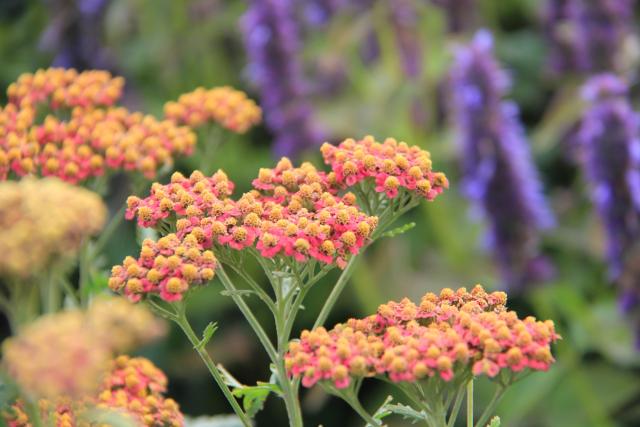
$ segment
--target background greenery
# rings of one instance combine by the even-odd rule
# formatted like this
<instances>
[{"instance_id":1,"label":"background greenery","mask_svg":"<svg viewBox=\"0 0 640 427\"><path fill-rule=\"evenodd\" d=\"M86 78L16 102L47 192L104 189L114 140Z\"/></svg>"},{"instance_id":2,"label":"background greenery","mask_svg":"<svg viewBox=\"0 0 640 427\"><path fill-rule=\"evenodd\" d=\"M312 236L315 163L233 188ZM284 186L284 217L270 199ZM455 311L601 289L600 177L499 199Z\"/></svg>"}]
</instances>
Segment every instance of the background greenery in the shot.
<instances>
[{"instance_id":1,"label":"background greenery","mask_svg":"<svg viewBox=\"0 0 640 427\"><path fill-rule=\"evenodd\" d=\"M576 81L552 79L545 71L546 47L539 21L541 2L534 0L479 0L482 22L496 34L498 57L510 71L514 82L512 98L519 103L548 195L558 218L558 227L545 237L543 248L558 268L555 281L510 296L510 306L520 313L555 319L564 339L554 348L558 361L548 374L534 374L513 387L497 410L505 426L640 426L640 354L634 349L631 322L617 313L615 289L607 282L603 254L603 233L589 202L583 178L566 150L563 136L581 110L575 91ZM443 117L442 81L449 62L453 39L446 35L443 12L425 1L420 3L419 26L425 73L415 81L405 79L391 29L380 12L335 19L324 29L306 28L303 40L305 65L310 83L319 82L336 72L343 75L342 85L332 92L320 88L311 95L320 122L331 139L371 134L380 139L390 135L431 150L435 167L448 175L452 188L434 203L425 203L406 220L418 223L411 233L379 243L367 253L328 324L373 312L379 303L407 296L417 298L429 290L481 283L493 290L499 283L490 257L481 244L482 226L471 218L467 202L459 195L459 173L452 136ZM246 62L238 20L246 7L245 2L234 0L113 0L105 20L105 44L128 83L128 106L159 114L164 102L198 86L233 85L260 99L246 80ZM214 357L245 383L268 379L267 360L239 313L214 283L193 303L194 322L201 328L211 319L222 326L210 345ZM1 0L0 9L0 86L5 87L20 74L50 65L53 53L42 50L42 36L51 16L42 1ZM227 413L227 405L185 339L175 330L166 340L143 351L170 376L170 392L188 415ZM224 169L243 192L258 168L272 165L269 130L261 127L242 137L229 137L220 150L215 166ZM361 425L346 405L315 388L302 393L308 425L342 426ZM111 244L105 268L137 252L135 227L126 223ZM364 26L371 21L381 41L381 58L366 66L357 54ZM330 287L317 286L296 329L310 325ZM282 405L271 397L257 419L258 425L277 425L284 417ZM373 381L363 389L365 404L371 409L383 401L389 390ZM114 179L109 198L110 208L116 211L128 193L125 179ZM184 159L176 167L187 172L198 166L195 160ZM480 403L488 399L481 384L477 387ZM319 156L311 153L305 156L320 165ZM402 426L403 420L393 420L389 425ZM269 318L256 305L260 318Z\"/></svg>"}]
</instances>

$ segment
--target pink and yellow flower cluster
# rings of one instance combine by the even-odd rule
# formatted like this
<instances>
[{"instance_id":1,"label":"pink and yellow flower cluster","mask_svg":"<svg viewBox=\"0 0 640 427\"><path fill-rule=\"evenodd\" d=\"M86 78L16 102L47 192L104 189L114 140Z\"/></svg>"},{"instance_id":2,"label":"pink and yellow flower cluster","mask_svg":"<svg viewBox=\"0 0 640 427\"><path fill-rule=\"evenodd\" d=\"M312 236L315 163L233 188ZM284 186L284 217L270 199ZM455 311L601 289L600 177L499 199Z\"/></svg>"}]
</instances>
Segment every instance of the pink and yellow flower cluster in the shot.
<instances>
[{"instance_id":1,"label":"pink and yellow flower cluster","mask_svg":"<svg viewBox=\"0 0 640 427\"><path fill-rule=\"evenodd\" d=\"M6 371L28 396L47 399L62 396L75 400L94 393L108 366L108 362L113 354L131 350L135 346L142 345L160 337L165 331L165 325L142 306L135 306L121 298L109 297L98 297L86 311L72 310L44 316L20 329L19 334L5 340L2 347L3 355L2 365Z\"/></svg>"},{"instance_id":2,"label":"pink and yellow flower cluster","mask_svg":"<svg viewBox=\"0 0 640 427\"><path fill-rule=\"evenodd\" d=\"M208 122L214 122L231 131L238 133L243 133L261 121L262 114L260 109L253 100L249 99L245 93L226 86L209 89L199 88L191 92L183 94L177 100L166 103L164 107L165 117L177 123L194 127L198 127Z\"/></svg>"},{"instance_id":3,"label":"pink and yellow flower cluster","mask_svg":"<svg viewBox=\"0 0 640 427\"><path fill-rule=\"evenodd\" d=\"M139 259L128 257L124 260L123 265L113 267L112 274L108 284L113 291L122 292L132 301L138 301L145 295L156 294L166 301L174 301L181 300L185 292L197 285L205 284L213 278L217 261L212 251L202 249L202 245L192 236L187 236L181 240L175 233L160 238L157 242L150 239L144 240Z\"/></svg>"},{"instance_id":4,"label":"pink and yellow flower cluster","mask_svg":"<svg viewBox=\"0 0 640 427\"><path fill-rule=\"evenodd\" d=\"M349 194L339 197L327 191L326 176L307 163L295 169L288 159L282 159L274 170L263 169L253 185L258 187L234 201L229 197L234 186L221 170L209 178L196 171L188 179L175 173L171 183L165 186L154 184L150 196L144 199L132 197L128 200L127 218L137 217L138 223L144 227L154 226L162 229L163 221L173 217L177 233L166 236L177 246L186 241L191 246L205 251L215 246L241 250L253 246L263 257L272 258L277 256L290 257L299 262L314 259L327 264L335 263L342 267L350 255L356 254L365 243L377 224L377 218L366 216L353 205L355 198ZM112 289L124 292L135 300L144 293L155 292L167 301L177 299L194 281L200 284L202 278L197 276L185 278L183 273L174 269L164 269L160 275L150 254L158 253L153 242L147 241L139 259L128 258L123 265L114 268L110 284ZM175 283L177 292L167 290L167 283Z\"/></svg>"},{"instance_id":5,"label":"pink and yellow flower cluster","mask_svg":"<svg viewBox=\"0 0 640 427\"><path fill-rule=\"evenodd\" d=\"M432 171L432 163L429 152L421 149L417 146L410 146L404 142L399 142L392 138L388 138L382 143L377 142L373 137L367 136L361 140L347 139L337 146L326 143L320 148L326 164L330 165L332 172L330 178L332 183L340 188L352 187L369 178L373 179L375 191L379 193L384 193L392 199L398 196L401 189L431 201L449 185L444 173Z\"/></svg>"},{"instance_id":6,"label":"pink and yellow flower cluster","mask_svg":"<svg viewBox=\"0 0 640 427\"><path fill-rule=\"evenodd\" d=\"M310 387L320 381L329 381L339 388L346 388L354 378L385 376L393 382L410 382L437 376L445 381L451 381L455 376L469 371L474 375L497 376L503 369L516 373L526 369L545 370L554 362L549 345L560 338L556 333L552 321L538 321L531 316L520 320L516 313L505 308L506 296L503 292L488 293L478 284L470 293L463 287L455 291L446 288L438 295L427 293L418 305L406 299L381 305L376 314L362 319L351 319L329 331L323 328L303 332L299 341L291 341L285 364L291 376L301 376L303 385Z\"/></svg>"},{"instance_id":7,"label":"pink and yellow flower cluster","mask_svg":"<svg viewBox=\"0 0 640 427\"><path fill-rule=\"evenodd\" d=\"M72 186L51 177L40 180L28 179L17 182L0 182L0 226L4 235L0 240L0 277L27 278L42 272L59 262L74 256L85 240L101 230L106 218L106 207L97 195L87 190Z\"/></svg>"},{"instance_id":8,"label":"pink and yellow flower cluster","mask_svg":"<svg viewBox=\"0 0 640 427\"><path fill-rule=\"evenodd\" d=\"M80 400L73 400L66 397L58 397L47 399L41 399L39 403L41 420L47 425L58 427L91 427L107 425L91 417L96 415L95 409L110 412L114 412L131 421L133 425L149 427L180 427L184 425L184 418L177 403L172 399L165 397L167 382L166 375L147 359L139 357L120 356L110 361L108 370L97 392ZM26 412L22 401L18 401L7 410L3 412L2 416L9 427L29 427L33 425Z\"/></svg>"},{"instance_id":9,"label":"pink and yellow flower cluster","mask_svg":"<svg viewBox=\"0 0 640 427\"><path fill-rule=\"evenodd\" d=\"M18 176L30 175L54 176L74 184L101 175L110 170L138 171L148 178L155 177L158 170L173 163L174 157L192 154L196 143L196 136L190 128L181 124L198 125L207 120L214 120L235 131L242 132L260 120L260 109L243 93L227 87L189 93L177 103L167 103L167 118L159 120L154 117L115 106L122 93L124 81L121 77L112 77L107 71L77 71L53 68L22 76L7 89L9 103L0 110L0 179L5 179L11 174ZM49 111L41 121L36 120L43 108Z\"/></svg>"}]
</instances>

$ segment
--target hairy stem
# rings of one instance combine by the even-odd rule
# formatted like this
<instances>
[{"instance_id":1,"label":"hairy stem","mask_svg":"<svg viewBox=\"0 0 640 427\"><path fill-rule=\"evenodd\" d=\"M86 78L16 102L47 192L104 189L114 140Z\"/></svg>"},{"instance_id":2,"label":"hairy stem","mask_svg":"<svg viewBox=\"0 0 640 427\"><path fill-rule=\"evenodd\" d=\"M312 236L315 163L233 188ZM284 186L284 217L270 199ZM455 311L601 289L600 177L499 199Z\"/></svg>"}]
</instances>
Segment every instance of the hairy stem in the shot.
<instances>
[{"instance_id":1,"label":"hairy stem","mask_svg":"<svg viewBox=\"0 0 640 427\"><path fill-rule=\"evenodd\" d=\"M357 255L353 255L342 272L331 292L324 304L313 326L314 329L322 325L326 322L327 318L344 289L352 273L358 257Z\"/></svg>"},{"instance_id":2,"label":"hairy stem","mask_svg":"<svg viewBox=\"0 0 640 427\"><path fill-rule=\"evenodd\" d=\"M182 330L206 366L210 373L237 415L245 427L252 427L250 419L242 409L226 384L220 372L193 330L187 318L184 304L180 304L174 315L173 320Z\"/></svg>"}]
</instances>

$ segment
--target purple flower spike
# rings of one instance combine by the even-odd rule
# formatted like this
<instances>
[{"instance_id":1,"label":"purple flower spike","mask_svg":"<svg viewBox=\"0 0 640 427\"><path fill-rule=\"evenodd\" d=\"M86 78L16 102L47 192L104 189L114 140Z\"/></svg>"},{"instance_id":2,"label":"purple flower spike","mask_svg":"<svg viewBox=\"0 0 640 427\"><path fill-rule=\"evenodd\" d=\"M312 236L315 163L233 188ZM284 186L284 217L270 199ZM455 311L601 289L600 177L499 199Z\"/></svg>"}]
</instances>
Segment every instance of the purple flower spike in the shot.
<instances>
[{"instance_id":1,"label":"purple flower spike","mask_svg":"<svg viewBox=\"0 0 640 427\"><path fill-rule=\"evenodd\" d=\"M72 1L50 0L46 2L50 8L51 20L41 39L42 49L56 53L51 65L66 68L75 68L79 70L90 69L104 69L113 70L115 61L111 57L102 42L102 35L104 16L112 0L78 0Z\"/></svg>"},{"instance_id":2,"label":"purple flower spike","mask_svg":"<svg viewBox=\"0 0 640 427\"><path fill-rule=\"evenodd\" d=\"M579 133L579 139L584 156L584 167L591 191L593 201L606 231L606 256L609 266L610 278L617 282L628 273L626 266L633 258L637 258L635 244L640 236L640 148L638 115L634 112L627 96L627 86L623 80L613 74L604 74L591 78L583 87L583 97L590 105L583 118ZM623 306L628 307L630 301L637 301L640 296L640 284L636 282L640 276L636 276L634 280L628 280L634 292L628 289L624 292Z\"/></svg>"},{"instance_id":3,"label":"purple flower spike","mask_svg":"<svg viewBox=\"0 0 640 427\"><path fill-rule=\"evenodd\" d=\"M449 31L453 33L461 33L473 30L477 20L477 15L478 5L476 4L476 0L432 0L434 3L442 8L446 14L448 27Z\"/></svg>"},{"instance_id":4,"label":"purple flower spike","mask_svg":"<svg viewBox=\"0 0 640 427\"><path fill-rule=\"evenodd\" d=\"M474 202L476 207L488 223L488 242L500 271L504 285L513 288L517 288L529 282L548 279L553 271L552 265L538 252L540 230L552 227L555 221L543 195L541 183L531 157L526 137L519 121L518 106L502 99L510 85L509 79L494 57L492 35L487 31L482 30L477 33L469 45L456 49L454 62L450 74L451 117L456 130L463 171L463 192Z\"/></svg>"},{"instance_id":5,"label":"purple flower spike","mask_svg":"<svg viewBox=\"0 0 640 427\"><path fill-rule=\"evenodd\" d=\"M323 138L314 122L312 106L305 97L307 90L304 80L302 66L299 56L299 32L295 17L295 5L293 0L252 0L248 10L242 20L242 26L245 36L245 43L249 61L248 72L250 80L257 86L261 93L261 101L267 124L275 136L274 152L276 156L296 156L304 150L322 142Z\"/></svg>"},{"instance_id":6,"label":"purple flower spike","mask_svg":"<svg viewBox=\"0 0 640 427\"><path fill-rule=\"evenodd\" d=\"M392 0L389 5L391 12L391 21L394 29L398 50L400 54L405 75L410 78L418 78L422 71L422 48L419 37L418 24L418 13L412 0Z\"/></svg>"},{"instance_id":7,"label":"purple flower spike","mask_svg":"<svg viewBox=\"0 0 640 427\"><path fill-rule=\"evenodd\" d=\"M629 0L547 0L544 15L544 28L549 40L551 48L550 57L551 66L556 73L563 73L568 71L581 72L597 72L614 70L618 68L618 61L625 39L631 32L633 20L633 2Z\"/></svg>"}]
</instances>

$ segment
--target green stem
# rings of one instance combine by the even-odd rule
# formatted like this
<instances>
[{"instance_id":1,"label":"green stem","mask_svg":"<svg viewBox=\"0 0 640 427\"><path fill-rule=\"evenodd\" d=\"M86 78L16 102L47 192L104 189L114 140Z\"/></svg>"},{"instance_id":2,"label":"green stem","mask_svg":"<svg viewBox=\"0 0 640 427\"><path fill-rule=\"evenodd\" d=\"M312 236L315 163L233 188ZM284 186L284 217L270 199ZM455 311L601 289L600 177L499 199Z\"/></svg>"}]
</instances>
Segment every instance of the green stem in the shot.
<instances>
[{"instance_id":1,"label":"green stem","mask_svg":"<svg viewBox=\"0 0 640 427\"><path fill-rule=\"evenodd\" d=\"M453 427L458 417L459 412L465 395L463 387L457 393L453 407L450 414L449 419L447 423L447 427Z\"/></svg>"},{"instance_id":2,"label":"green stem","mask_svg":"<svg viewBox=\"0 0 640 427\"><path fill-rule=\"evenodd\" d=\"M52 272L51 271L48 282L44 283L46 299L43 303L45 306L45 313L55 313L59 309L60 305L60 292L58 280L58 275Z\"/></svg>"},{"instance_id":3,"label":"green stem","mask_svg":"<svg viewBox=\"0 0 640 427\"><path fill-rule=\"evenodd\" d=\"M103 230L99 237L91 247L91 254L90 258L91 260L95 259L98 255L100 255L104 248L118 228L123 221L126 209L126 203L114 214L107 225Z\"/></svg>"},{"instance_id":4,"label":"green stem","mask_svg":"<svg viewBox=\"0 0 640 427\"><path fill-rule=\"evenodd\" d=\"M24 399L25 411L27 413L30 423L33 427L43 427L42 417L37 403L35 403L29 398Z\"/></svg>"},{"instance_id":5,"label":"green stem","mask_svg":"<svg viewBox=\"0 0 640 427\"><path fill-rule=\"evenodd\" d=\"M87 243L84 243L80 249L79 254L79 296L80 302L82 307L86 308L88 305L90 294L89 286L90 284L90 260L89 247Z\"/></svg>"},{"instance_id":6,"label":"green stem","mask_svg":"<svg viewBox=\"0 0 640 427\"><path fill-rule=\"evenodd\" d=\"M493 413L503 394L504 394L505 388L503 385L499 385L492 399L485 409L475 425L477 427L479 426L482 427L486 424ZM473 424L470 425L473 426Z\"/></svg>"},{"instance_id":7,"label":"green stem","mask_svg":"<svg viewBox=\"0 0 640 427\"><path fill-rule=\"evenodd\" d=\"M287 303L288 299L288 293L293 292L293 287L302 285L299 283L290 283L291 289L285 291L283 282L286 280L293 280L293 276L287 277L278 277L279 283L276 283L276 307L275 320L277 336L277 360L274 364L276 368L276 373L280 383L290 424L293 427L302 427L303 424L302 413L299 402L296 384L291 381L288 377L284 363L284 358L290 337L291 329L301 303L299 298L295 298L295 303L292 307Z\"/></svg>"},{"instance_id":8,"label":"green stem","mask_svg":"<svg viewBox=\"0 0 640 427\"><path fill-rule=\"evenodd\" d=\"M80 307L80 302L77 295L75 290L69 281L66 277L60 277L59 280L62 288L67 297L71 299L74 308Z\"/></svg>"},{"instance_id":9,"label":"green stem","mask_svg":"<svg viewBox=\"0 0 640 427\"><path fill-rule=\"evenodd\" d=\"M206 366L210 373L237 415L245 427L251 427L253 423L242 409L226 384L220 372L206 350L201 344L200 341L193 330L187 318L184 304L179 304L173 319L177 325L181 328L196 351Z\"/></svg>"},{"instance_id":10,"label":"green stem","mask_svg":"<svg viewBox=\"0 0 640 427\"><path fill-rule=\"evenodd\" d=\"M266 333L246 303L229 277L222 266L221 264L217 269L217 275L225 288L229 293L234 302L238 307L254 331L268 355L272 363L277 364L278 357L277 352Z\"/></svg>"},{"instance_id":11,"label":"green stem","mask_svg":"<svg viewBox=\"0 0 640 427\"><path fill-rule=\"evenodd\" d=\"M342 272L331 292L324 304L313 326L313 329L323 325L326 322L327 318L345 287L351 275L358 257L357 255L353 255Z\"/></svg>"},{"instance_id":12,"label":"green stem","mask_svg":"<svg viewBox=\"0 0 640 427\"><path fill-rule=\"evenodd\" d=\"M207 175L208 175L214 172L208 166L214 164L214 156L221 143L222 130L221 127L215 124L211 124L209 128L205 132L205 140L198 144L199 146L203 146L202 153L202 157L200 163L200 171Z\"/></svg>"},{"instance_id":13,"label":"green stem","mask_svg":"<svg viewBox=\"0 0 640 427\"><path fill-rule=\"evenodd\" d=\"M340 390L332 386L327 389L330 393L335 395L339 397L349 404L367 424L374 427L379 426L383 426L381 422L373 418L366 410L361 404L354 390L350 388L345 390Z\"/></svg>"},{"instance_id":14,"label":"green stem","mask_svg":"<svg viewBox=\"0 0 640 427\"><path fill-rule=\"evenodd\" d=\"M474 421L473 423L474 418L473 397L474 390L473 389L473 383L474 381L473 378L467 383L466 391L467 389L467 427L474 427Z\"/></svg>"}]
</instances>

